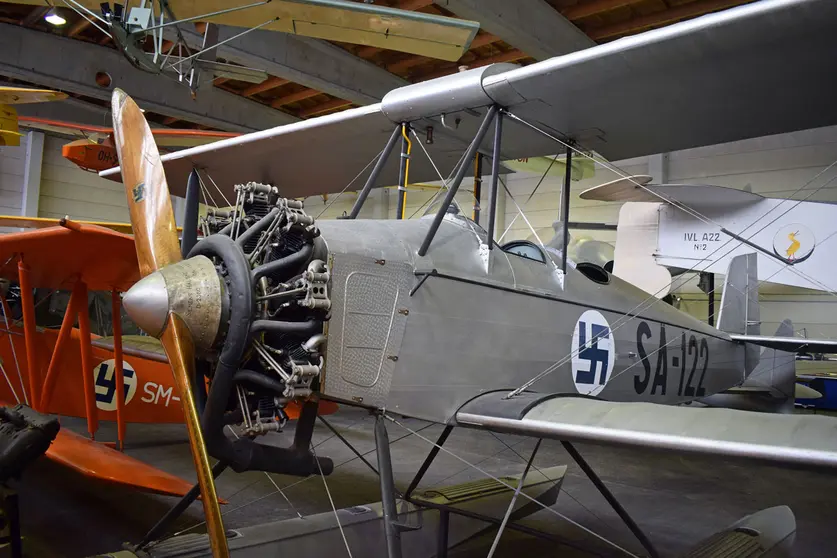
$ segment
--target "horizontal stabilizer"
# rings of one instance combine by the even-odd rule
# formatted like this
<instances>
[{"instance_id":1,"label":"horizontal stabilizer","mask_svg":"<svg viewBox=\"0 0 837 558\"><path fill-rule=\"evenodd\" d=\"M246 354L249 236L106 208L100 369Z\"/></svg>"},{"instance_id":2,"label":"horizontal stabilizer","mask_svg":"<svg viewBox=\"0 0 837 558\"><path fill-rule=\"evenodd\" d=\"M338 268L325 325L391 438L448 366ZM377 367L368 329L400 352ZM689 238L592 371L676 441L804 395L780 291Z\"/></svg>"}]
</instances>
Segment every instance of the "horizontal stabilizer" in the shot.
<instances>
[{"instance_id":1,"label":"horizontal stabilizer","mask_svg":"<svg viewBox=\"0 0 837 558\"><path fill-rule=\"evenodd\" d=\"M85 476L139 490L164 495L183 496L193 487L187 481L144 463L113 449L68 430L61 429L46 454L50 460L77 471Z\"/></svg>"},{"instance_id":2,"label":"horizontal stabilizer","mask_svg":"<svg viewBox=\"0 0 837 558\"><path fill-rule=\"evenodd\" d=\"M767 336L735 334L730 334L731 338L736 341L749 343L761 346L789 352L824 353L837 353L837 340L831 339L811 339L795 337Z\"/></svg>"},{"instance_id":3,"label":"horizontal stabilizer","mask_svg":"<svg viewBox=\"0 0 837 558\"><path fill-rule=\"evenodd\" d=\"M837 448L837 418L818 415L790 415L755 413L737 410L637 403L610 402L571 396L563 397L532 393L525 393L510 399L505 399L507 391L484 394L467 403L456 414L457 425L535 437L667 450L732 458L746 458L787 466L837 470L837 450L828 448Z\"/></svg>"},{"instance_id":4,"label":"horizontal stabilizer","mask_svg":"<svg viewBox=\"0 0 837 558\"><path fill-rule=\"evenodd\" d=\"M651 202L677 204L682 204L692 208L745 205L763 200L763 196L742 190L712 185L680 184L649 184L651 178L647 176L635 176L618 179L589 189L580 194L581 198L587 200L614 202Z\"/></svg>"}]
</instances>

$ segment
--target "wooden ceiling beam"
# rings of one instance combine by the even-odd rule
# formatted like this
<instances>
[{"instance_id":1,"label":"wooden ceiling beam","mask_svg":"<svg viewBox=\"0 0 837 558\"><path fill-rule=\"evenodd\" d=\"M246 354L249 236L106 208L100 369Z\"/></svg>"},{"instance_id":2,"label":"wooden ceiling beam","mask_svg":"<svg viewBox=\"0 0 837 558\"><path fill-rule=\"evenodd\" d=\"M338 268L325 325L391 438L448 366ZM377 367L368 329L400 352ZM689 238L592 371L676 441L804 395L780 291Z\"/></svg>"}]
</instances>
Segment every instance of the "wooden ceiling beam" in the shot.
<instances>
[{"instance_id":1,"label":"wooden ceiling beam","mask_svg":"<svg viewBox=\"0 0 837 558\"><path fill-rule=\"evenodd\" d=\"M69 30L67 34L68 37L75 37L82 32L88 28L91 24L89 20L82 18L72 25Z\"/></svg>"},{"instance_id":2,"label":"wooden ceiling beam","mask_svg":"<svg viewBox=\"0 0 837 558\"><path fill-rule=\"evenodd\" d=\"M45 7L35 7L21 20L20 25L27 27L33 25L46 16L50 9L49 7Z\"/></svg>"},{"instance_id":3,"label":"wooden ceiling beam","mask_svg":"<svg viewBox=\"0 0 837 558\"><path fill-rule=\"evenodd\" d=\"M320 91L312 89L303 89L303 90L280 97L271 102L271 107L276 108L316 96L321 94Z\"/></svg>"},{"instance_id":4,"label":"wooden ceiling beam","mask_svg":"<svg viewBox=\"0 0 837 558\"><path fill-rule=\"evenodd\" d=\"M593 0L588 2L577 4L560 11L562 15L571 21L574 21L588 17L601 14L615 9L639 3L644 0Z\"/></svg>"},{"instance_id":5,"label":"wooden ceiling beam","mask_svg":"<svg viewBox=\"0 0 837 558\"><path fill-rule=\"evenodd\" d=\"M290 82L286 79L274 76L270 76L268 79L258 84L255 84L245 89L241 93L242 96L248 97L277 88Z\"/></svg>"},{"instance_id":6,"label":"wooden ceiling beam","mask_svg":"<svg viewBox=\"0 0 837 558\"><path fill-rule=\"evenodd\" d=\"M590 38L597 41L602 40L646 30L651 27L669 24L679 20L698 16L750 2L751 0L698 0L698 1L644 16L638 17L627 21L598 28L592 28L587 33Z\"/></svg>"},{"instance_id":7,"label":"wooden ceiling beam","mask_svg":"<svg viewBox=\"0 0 837 558\"><path fill-rule=\"evenodd\" d=\"M395 62L385 68L392 73L399 73L421 64L425 63L431 60L430 58L418 55L414 55ZM480 47L500 41L500 38L488 33L481 33L475 37L470 46L471 49Z\"/></svg>"},{"instance_id":8,"label":"wooden ceiling beam","mask_svg":"<svg viewBox=\"0 0 837 558\"><path fill-rule=\"evenodd\" d=\"M349 101L336 98L303 110L298 113L299 118L309 118L328 111L346 107L347 107L353 104Z\"/></svg>"},{"instance_id":9,"label":"wooden ceiling beam","mask_svg":"<svg viewBox=\"0 0 837 558\"><path fill-rule=\"evenodd\" d=\"M488 57L475 60L467 65L469 69L480 67L495 63L512 62L530 57L520 49L512 49L512 50ZM424 81L451 74L456 72L456 67L443 70L419 77L419 81Z\"/></svg>"},{"instance_id":10,"label":"wooden ceiling beam","mask_svg":"<svg viewBox=\"0 0 837 558\"><path fill-rule=\"evenodd\" d=\"M415 11L423 8L433 4L433 0L403 0L395 6L399 9L410 11Z\"/></svg>"}]
</instances>

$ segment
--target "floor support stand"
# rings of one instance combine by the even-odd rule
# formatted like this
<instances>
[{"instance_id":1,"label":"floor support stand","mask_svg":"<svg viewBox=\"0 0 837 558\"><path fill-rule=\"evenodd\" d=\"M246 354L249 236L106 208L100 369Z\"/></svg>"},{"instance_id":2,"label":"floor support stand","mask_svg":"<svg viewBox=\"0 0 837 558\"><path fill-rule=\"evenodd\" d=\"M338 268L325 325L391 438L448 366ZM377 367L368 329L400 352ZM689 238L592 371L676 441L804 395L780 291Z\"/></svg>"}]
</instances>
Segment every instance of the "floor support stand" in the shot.
<instances>
[{"instance_id":1,"label":"floor support stand","mask_svg":"<svg viewBox=\"0 0 837 558\"><path fill-rule=\"evenodd\" d=\"M141 541L136 545L135 549L140 550L145 547L150 543L160 538L180 515L195 501L200 494L200 485L196 483L181 499L178 503L173 506L149 531ZM215 480L227 467L226 463L219 461L212 467L212 475Z\"/></svg>"},{"instance_id":2,"label":"floor support stand","mask_svg":"<svg viewBox=\"0 0 837 558\"><path fill-rule=\"evenodd\" d=\"M453 428L451 425L447 425L442 432L437 440L437 441L430 451L411 482L405 494L405 499L409 499L412 493L418 485L434 460L450 434Z\"/></svg>"},{"instance_id":3,"label":"floor support stand","mask_svg":"<svg viewBox=\"0 0 837 558\"><path fill-rule=\"evenodd\" d=\"M659 558L659 555L652 543L641 529L604 484L592 468L574 446L571 442L565 441L561 441L562 445L583 471L639 541L648 552L651 558Z\"/></svg>"},{"instance_id":4,"label":"floor support stand","mask_svg":"<svg viewBox=\"0 0 837 558\"><path fill-rule=\"evenodd\" d=\"M400 529L397 520L397 513L394 484L388 434L386 428L385 420L382 414L377 414L375 424L375 435L381 491L384 525L388 558L401 558L402 554Z\"/></svg>"}]
</instances>

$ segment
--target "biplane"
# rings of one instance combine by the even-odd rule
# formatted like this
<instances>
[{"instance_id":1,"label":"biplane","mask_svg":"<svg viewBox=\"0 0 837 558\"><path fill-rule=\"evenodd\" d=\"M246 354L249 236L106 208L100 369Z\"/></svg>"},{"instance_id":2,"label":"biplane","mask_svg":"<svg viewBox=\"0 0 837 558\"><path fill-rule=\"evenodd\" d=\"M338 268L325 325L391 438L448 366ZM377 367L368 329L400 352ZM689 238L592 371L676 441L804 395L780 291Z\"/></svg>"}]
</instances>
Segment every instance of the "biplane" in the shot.
<instances>
[{"instance_id":1,"label":"biplane","mask_svg":"<svg viewBox=\"0 0 837 558\"><path fill-rule=\"evenodd\" d=\"M0 86L0 146L16 146L20 145L19 118L17 111L10 105L57 101L67 98L66 93L49 90Z\"/></svg>"},{"instance_id":2,"label":"biplane","mask_svg":"<svg viewBox=\"0 0 837 558\"><path fill-rule=\"evenodd\" d=\"M257 30L275 31L411 53L455 62L467 51L479 28L477 22L343 0L267 0L233 3L216 0L197 3L189 0L154 0L135 6L91 0L67 0L63 4L112 39L130 64L141 70L171 78L188 85L194 96L200 87L219 76L258 84L269 77L263 70L217 61L217 47ZM10 3L55 7L49 0L3 0ZM193 25L200 31L194 39L186 27Z\"/></svg>"},{"instance_id":3,"label":"biplane","mask_svg":"<svg viewBox=\"0 0 837 558\"><path fill-rule=\"evenodd\" d=\"M123 314L120 297L139 277L130 225L115 223L93 223L37 218L0 217L0 226L33 229L23 232L0 235L0 276L17 287L0 295L3 316L0 346L0 400L5 404L25 404L45 414L86 418L88 438L61 428L46 457L92 478L156 493L184 496L191 486L185 481L128 456L94 439L101 421L114 421L117 426L116 449L124 449L127 424L178 423L184 421L168 362L158 341L141 333ZM105 300L104 312L91 312L91 305ZM289 418L298 418L298 408L292 407Z\"/></svg>"},{"instance_id":4,"label":"biplane","mask_svg":"<svg viewBox=\"0 0 837 558\"><path fill-rule=\"evenodd\" d=\"M527 257L493 241L500 160L549 154L564 146L569 170L572 157L593 157L606 167L613 160L837 123L836 73L825 71L837 46L837 4L829 0L765 0L520 68L499 64L396 89L376 104L160 156L141 110L124 91L114 90L112 103L119 168L101 174L125 184L141 278L122 298L127 313L142 330L160 339L171 364L189 435L199 483L140 543L120 556L238 556L274 554L298 544L325 555L319 544L342 544L395 558L417 548L407 543L427 528L438 538L437 556L447 555L450 517L467 513L449 503L424 499L415 492L454 427L559 440L652 557L658 555L653 544L573 445L578 441L750 460L830 471L837 469L837 423L832 417L759 413L683 405L743 384L760 364L761 349L835 351L837 340L760 334L756 253L733 257L727 270L717 329L682 313L592 263L568 265L566 249L546 250L540 241L526 246ZM370 510L376 531L360 532L350 510L334 513L337 530L312 529L303 522L266 524L225 532L213 481L225 468L328 477L333 461L312 451L311 434L319 403L326 399L374 412L382 505ZM399 138L415 137L429 126L437 129L424 157L411 157L410 168L414 180L440 179L446 190L422 219L356 220L373 186L406 180L406 141L399 161L388 161ZM747 556L785 555L796 531L792 510L781 506L753 514L710 538L693 555L720 550ZM399 494L394 487L386 424L390 422L425 440L431 449L408 488ZM454 208L454 197L478 151L491 158L487 231ZM469 511L466 516L498 527L495 544L506 529L520 529L519 508L555 510L521 490L539 445L518 479L493 478L489 488L513 495L500 517ZM368 160L371 171L347 219L315 220L294 196L341 192ZM198 173L207 173L236 203L197 239ZM284 448L260 443L257 422L295 400L303 405L293 442ZM160 539L169 523L201 492L208 533ZM398 500L405 506L439 511L438 520L414 530L402 522ZM445 425L436 442L400 423L399 414ZM186 196L187 214L182 242L178 241L170 198L170 191ZM234 421L252 434L233 441L222 430ZM253 396L272 399L273 408L251 405ZM566 233L570 204L562 203L562 223ZM562 197L569 200L570 176L567 172ZM610 550L636 555L610 542Z\"/></svg>"}]
</instances>

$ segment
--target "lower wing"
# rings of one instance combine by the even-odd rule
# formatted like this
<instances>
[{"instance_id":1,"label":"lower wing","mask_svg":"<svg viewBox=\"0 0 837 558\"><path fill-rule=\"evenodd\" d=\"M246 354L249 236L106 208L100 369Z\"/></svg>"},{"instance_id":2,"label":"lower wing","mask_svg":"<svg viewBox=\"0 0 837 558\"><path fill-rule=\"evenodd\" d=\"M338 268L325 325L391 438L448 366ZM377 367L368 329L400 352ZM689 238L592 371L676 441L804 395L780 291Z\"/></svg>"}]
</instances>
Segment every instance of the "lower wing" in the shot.
<instances>
[{"instance_id":1,"label":"lower wing","mask_svg":"<svg viewBox=\"0 0 837 558\"><path fill-rule=\"evenodd\" d=\"M753 459L787 466L837 469L837 451L821 448L837 448L837 419L819 415L777 415L727 409L661 405L649 403L619 403L579 397L525 393L510 399L505 399L507 391L484 394L465 404L455 415L457 425L535 437L650 448L702 454Z\"/></svg>"},{"instance_id":2,"label":"lower wing","mask_svg":"<svg viewBox=\"0 0 837 558\"><path fill-rule=\"evenodd\" d=\"M79 472L85 476L143 491L166 495L183 496L193 487L187 481L144 463L106 446L65 429L61 429L45 455L51 460Z\"/></svg>"}]
</instances>

